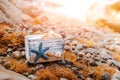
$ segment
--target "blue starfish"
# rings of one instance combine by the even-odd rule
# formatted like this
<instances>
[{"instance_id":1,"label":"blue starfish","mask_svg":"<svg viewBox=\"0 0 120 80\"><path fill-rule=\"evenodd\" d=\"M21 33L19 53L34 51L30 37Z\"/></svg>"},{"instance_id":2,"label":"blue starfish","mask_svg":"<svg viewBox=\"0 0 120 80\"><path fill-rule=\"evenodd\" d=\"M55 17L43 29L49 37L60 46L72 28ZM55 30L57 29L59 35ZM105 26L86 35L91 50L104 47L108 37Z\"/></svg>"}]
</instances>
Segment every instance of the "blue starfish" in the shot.
<instances>
[{"instance_id":1,"label":"blue starfish","mask_svg":"<svg viewBox=\"0 0 120 80\"><path fill-rule=\"evenodd\" d=\"M50 48L48 47L47 47L43 49L42 48L42 41L39 46L39 49L37 50L31 50L31 52L36 53L36 58L35 56L34 62L35 62L41 57L45 59L49 59L48 56L45 55L45 52Z\"/></svg>"}]
</instances>

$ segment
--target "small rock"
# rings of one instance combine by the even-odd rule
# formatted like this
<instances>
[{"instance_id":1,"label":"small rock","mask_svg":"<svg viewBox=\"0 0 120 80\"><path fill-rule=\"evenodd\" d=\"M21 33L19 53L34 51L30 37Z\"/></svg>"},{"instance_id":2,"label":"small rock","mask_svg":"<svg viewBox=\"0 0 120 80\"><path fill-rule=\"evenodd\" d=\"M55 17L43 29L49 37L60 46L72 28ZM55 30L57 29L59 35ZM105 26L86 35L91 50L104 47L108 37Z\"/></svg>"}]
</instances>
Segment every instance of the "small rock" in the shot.
<instances>
[{"instance_id":1,"label":"small rock","mask_svg":"<svg viewBox=\"0 0 120 80\"><path fill-rule=\"evenodd\" d=\"M74 46L72 46L71 51L75 52L73 51L77 48Z\"/></svg>"},{"instance_id":2,"label":"small rock","mask_svg":"<svg viewBox=\"0 0 120 80\"><path fill-rule=\"evenodd\" d=\"M80 51L81 50L83 49L83 45L81 44L77 44L76 47L76 49Z\"/></svg>"},{"instance_id":3,"label":"small rock","mask_svg":"<svg viewBox=\"0 0 120 80\"><path fill-rule=\"evenodd\" d=\"M100 52L100 57L107 60L107 59L111 59L112 58L111 55L110 55L104 50L102 50L101 54Z\"/></svg>"},{"instance_id":4,"label":"small rock","mask_svg":"<svg viewBox=\"0 0 120 80\"><path fill-rule=\"evenodd\" d=\"M22 57L25 57L26 53L25 55L25 51L22 51L21 54Z\"/></svg>"},{"instance_id":5,"label":"small rock","mask_svg":"<svg viewBox=\"0 0 120 80\"><path fill-rule=\"evenodd\" d=\"M12 48L8 48L7 52L11 52L12 50Z\"/></svg>"},{"instance_id":6,"label":"small rock","mask_svg":"<svg viewBox=\"0 0 120 80\"><path fill-rule=\"evenodd\" d=\"M86 53L79 52L78 55L79 57L83 57L85 54Z\"/></svg>"},{"instance_id":7,"label":"small rock","mask_svg":"<svg viewBox=\"0 0 120 80\"><path fill-rule=\"evenodd\" d=\"M78 42L75 40L73 40L72 43L73 45L77 45Z\"/></svg>"},{"instance_id":8,"label":"small rock","mask_svg":"<svg viewBox=\"0 0 120 80\"><path fill-rule=\"evenodd\" d=\"M13 57L17 59L20 59L22 57L20 51L14 51L12 54Z\"/></svg>"},{"instance_id":9,"label":"small rock","mask_svg":"<svg viewBox=\"0 0 120 80\"><path fill-rule=\"evenodd\" d=\"M66 64L73 65L73 62L69 61L66 61Z\"/></svg>"},{"instance_id":10,"label":"small rock","mask_svg":"<svg viewBox=\"0 0 120 80\"><path fill-rule=\"evenodd\" d=\"M46 67L43 66L45 65L39 64L38 65L37 64L35 68L37 69L41 69Z\"/></svg>"},{"instance_id":11,"label":"small rock","mask_svg":"<svg viewBox=\"0 0 120 80\"><path fill-rule=\"evenodd\" d=\"M92 56L90 55L92 54L88 53L87 52L86 57L90 58Z\"/></svg>"},{"instance_id":12,"label":"small rock","mask_svg":"<svg viewBox=\"0 0 120 80\"><path fill-rule=\"evenodd\" d=\"M73 52L73 53L78 54L79 52L76 48Z\"/></svg>"},{"instance_id":13,"label":"small rock","mask_svg":"<svg viewBox=\"0 0 120 80\"><path fill-rule=\"evenodd\" d=\"M28 75L28 78L34 80L35 80L37 76L33 75Z\"/></svg>"},{"instance_id":14,"label":"small rock","mask_svg":"<svg viewBox=\"0 0 120 80\"><path fill-rule=\"evenodd\" d=\"M69 45L65 45L64 48L64 49L68 51L69 49L70 51L70 46Z\"/></svg>"},{"instance_id":15,"label":"small rock","mask_svg":"<svg viewBox=\"0 0 120 80\"><path fill-rule=\"evenodd\" d=\"M71 68L72 66L68 64L67 63L66 67Z\"/></svg>"},{"instance_id":16,"label":"small rock","mask_svg":"<svg viewBox=\"0 0 120 80\"><path fill-rule=\"evenodd\" d=\"M88 48L84 50L86 54L87 53L92 53L93 54L97 52L97 49L92 48Z\"/></svg>"},{"instance_id":17,"label":"small rock","mask_svg":"<svg viewBox=\"0 0 120 80\"><path fill-rule=\"evenodd\" d=\"M69 80L65 78L64 78L60 78L60 80Z\"/></svg>"},{"instance_id":18,"label":"small rock","mask_svg":"<svg viewBox=\"0 0 120 80\"><path fill-rule=\"evenodd\" d=\"M86 78L86 80L92 80L92 78L88 78L90 77Z\"/></svg>"},{"instance_id":19,"label":"small rock","mask_svg":"<svg viewBox=\"0 0 120 80\"><path fill-rule=\"evenodd\" d=\"M59 62L64 65L67 63L65 62L67 61L63 60Z\"/></svg>"},{"instance_id":20,"label":"small rock","mask_svg":"<svg viewBox=\"0 0 120 80\"><path fill-rule=\"evenodd\" d=\"M112 80L120 80L120 73L117 69L116 71L112 77Z\"/></svg>"},{"instance_id":21,"label":"small rock","mask_svg":"<svg viewBox=\"0 0 120 80\"><path fill-rule=\"evenodd\" d=\"M118 62L114 60L112 60L112 63L120 69L120 62Z\"/></svg>"},{"instance_id":22,"label":"small rock","mask_svg":"<svg viewBox=\"0 0 120 80\"><path fill-rule=\"evenodd\" d=\"M75 67L70 68L73 70L77 70L79 68Z\"/></svg>"},{"instance_id":23,"label":"small rock","mask_svg":"<svg viewBox=\"0 0 120 80\"><path fill-rule=\"evenodd\" d=\"M111 65L112 64L112 60L107 60L107 64Z\"/></svg>"},{"instance_id":24,"label":"small rock","mask_svg":"<svg viewBox=\"0 0 120 80\"><path fill-rule=\"evenodd\" d=\"M98 66L96 62L95 61L91 61L93 62L90 62L90 65L95 67Z\"/></svg>"},{"instance_id":25,"label":"small rock","mask_svg":"<svg viewBox=\"0 0 120 80\"><path fill-rule=\"evenodd\" d=\"M102 74L101 79L102 80L112 80L110 79L110 75L107 71L106 73Z\"/></svg>"}]
</instances>

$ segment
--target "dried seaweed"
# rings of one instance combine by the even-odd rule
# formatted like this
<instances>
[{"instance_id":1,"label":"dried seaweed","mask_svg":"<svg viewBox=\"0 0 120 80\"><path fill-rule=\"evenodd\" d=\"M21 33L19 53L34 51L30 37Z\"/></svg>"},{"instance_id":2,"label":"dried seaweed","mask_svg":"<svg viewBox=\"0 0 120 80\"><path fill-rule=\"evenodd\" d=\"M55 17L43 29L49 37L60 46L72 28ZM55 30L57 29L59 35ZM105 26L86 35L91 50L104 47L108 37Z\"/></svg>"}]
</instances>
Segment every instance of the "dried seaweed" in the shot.
<instances>
[{"instance_id":1,"label":"dried seaweed","mask_svg":"<svg viewBox=\"0 0 120 80\"><path fill-rule=\"evenodd\" d=\"M5 58L5 62L8 62L2 65L5 66L5 67L18 73L20 73L31 72L31 70L28 66L26 62L15 60L17 59L9 58Z\"/></svg>"},{"instance_id":2,"label":"dried seaweed","mask_svg":"<svg viewBox=\"0 0 120 80\"><path fill-rule=\"evenodd\" d=\"M39 77L35 80L47 80L45 79L52 80L58 80L63 77L64 77L70 80L76 80L77 78L73 72L72 71L72 70L63 66L60 66L53 65L49 66L47 68L38 70L35 74Z\"/></svg>"},{"instance_id":3,"label":"dried seaweed","mask_svg":"<svg viewBox=\"0 0 120 80\"><path fill-rule=\"evenodd\" d=\"M71 52L69 52L65 51L64 54L65 60L74 62L75 60L76 62L77 56Z\"/></svg>"},{"instance_id":4,"label":"dried seaweed","mask_svg":"<svg viewBox=\"0 0 120 80\"><path fill-rule=\"evenodd\" d=\"M7 44L12 44L12 46L23 45L24 43L24 41L25 33L21 32L15 32L11 34L5 34L1 39L0 44L9 45Z\"/></svg>"}]
</instances>

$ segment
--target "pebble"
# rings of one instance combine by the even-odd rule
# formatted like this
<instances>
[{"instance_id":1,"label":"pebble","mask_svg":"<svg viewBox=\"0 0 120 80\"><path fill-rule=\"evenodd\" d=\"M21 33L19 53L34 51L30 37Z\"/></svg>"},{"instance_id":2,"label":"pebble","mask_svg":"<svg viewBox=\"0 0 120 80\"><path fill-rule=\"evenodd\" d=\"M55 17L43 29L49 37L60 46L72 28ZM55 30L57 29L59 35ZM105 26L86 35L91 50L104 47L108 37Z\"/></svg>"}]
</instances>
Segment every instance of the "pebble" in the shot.
<instances>
[{"instance_id":1,"label":"pebble","mask_svg":"<svg viewBox=\"0 0 120 80\"><path fill-rule=\"evenodd\" d=\"M92 56L90 55L92 54L88 53L87 52L86 57L90 58Z\"/></svg>"},{"instance_id":2,"label":"pebble","mask_svg":"<svg viewBox=\"0 0 120 80\"><path fill-rule=\"evenodd\" d=\"M116 71L112 77L112 80L120 80L120 71L116 70Z\"/></svg>"},{"instance_id":3,"label":"pebble","mask_svg":"<svg viewBox=\"0 0 120 80\"><path fill-rule=\"evenodd\" d=\"M110 73L106 72L107 73L102 74L101 79L102 80L111 80L110 77Z\"/></svg>"},{"instance_id":4,"label":"pebble","mask_svg":"<svg viewBox=\"0 0 120 80\"><path fill-rule=\"evenodd\" d=\"M90 77L86 78L86 80L92 80L92 78L88 78Z\"/></svg>"},{"instance_id":5,"label":"pebble","mask_svg":"<svg viewBox=\"0 0 120 80\"><path fill-rule=\"evenodd\" d=\"M108 59L110 60L107 60L107 64L111 65L112 64L112 60Z\"/></svg>"},{"instance_id":6,"label":"pebble","mask_svg":"<svg viewBox=\"0 0 120 80\"><path fill-rule=\"evenodd\" d=\"M70 46L69 45L65 45L64 48L64 49L68 51L69 49L70 51Z\"/></svg>"},{"instance_id":7,"label":"pebble","mask_svg":"<svg viewBox=\"0 0 120 80\"><path fill-rule=\"evenodd\" d=\"M26 53L25 55L25 51L21 51L21 56L24 57L25 57Z\"/></svg>"},{"instance_id":8,"label":"pebble","mask_svg":"<svg viewBox=\"0 0 120 80\"><path fill-rule=\"evenodd\" d=\"M103 49L99 55L100 57L104 59L108 59L112 58L111 55L108 54L107 51L104 50Z\"/></svg>"},{"instance_id":9,"label":"pebble","mask_svg":"<svg viewBox=\"0 0 120 80\"><path fill-rule=\"evenodd\" d=\"M11 52L12 50L12 48L8 48L7 52Z\"/></svg>"},{"instance_id":10,"label":"pebble","mask_svg":"<svg viewBox=\"0 0 120 80\"><path fill-rule=\"evenodd\" d=\"M33 75L28 75L28 78L32 80L35 80L37 76Z\"/></svg>"},{"instance_id":11,"label":"pebble","mask_svg":"<svg viewBox=\"0 0 120 80\"><path fill-rule=\"evenodd\" d=\"M77 45L78 42L75 40L73 40L72 43L73 45Z\"/></svg>"},{"instance_id":12,"label":"pebble","mask_svg":"<svg viewBox=\"0 0 120 80\"><path fill-rule=\"evenodd\" d=\"M64 65L69 68L73 67L72 66L68 64Z\"/></svg>"},{"instance_id":13,"label":"pebble","mask_svg":"<svg viewBox=\"0 0 120 80\"><path fill-rule=\"evenodd\" d=\"M69 80L66 78L61 78L58 80Z\"/></svg>"},{"instance_id":14,"label":"pebble","mask_svg":"<svg viewBox=\"0 0 120 80\"><path fill-rule=\"evenodd\" d=\"M45 68L45 66L41 64L38 64L38 66L37 64L35 68L37 69L35 70Z\"/></svg>"},{"instance_id":15,"label":"pebble","mask_svg":"<svg viewBox=\"0 0 120 80\"><path fill-rule=\"evenodd\" d=\"M120 62L113 60L112 59L112 63L120 69Z\"/></svg>"},{"instance_id":16,"label":"pebble","mask_svg":"<svg viewBox=\"0 0 120 80\"><path fill-rule=\"evenodd\" d=\"M20 51L14 51L12 54L13 57L17 59L20 59L22 57Z\"/></svg>"},{"instance_id":17,"label":"pebble","mask_svg":"<svg viewBox=\"0 0 120 80\"><path fill-rule=\"evenodd\" d=\"M76 48L73 52L73 53L78 54L79 52Z\"/></svg>"},{"instance_id":18,"label":"pebble","mask_svg":"<svg viewBox=\"0 0 120 80\"><path fill-rule=\"evenodd\" d=\"M90 62L90 65L95 67L98 66L96 62L95 61L91 61L93 62Z\"/></svg>"}]
</instances>

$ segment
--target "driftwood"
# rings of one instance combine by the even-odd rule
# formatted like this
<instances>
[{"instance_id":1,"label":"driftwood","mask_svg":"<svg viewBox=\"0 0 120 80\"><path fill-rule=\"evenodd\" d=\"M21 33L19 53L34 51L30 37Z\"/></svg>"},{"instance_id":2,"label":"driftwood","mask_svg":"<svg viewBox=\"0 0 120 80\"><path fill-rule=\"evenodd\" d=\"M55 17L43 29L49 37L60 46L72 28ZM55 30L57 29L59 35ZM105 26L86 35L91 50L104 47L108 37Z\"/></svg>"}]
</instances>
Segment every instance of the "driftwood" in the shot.
<instances>
[{"instance_id":1,"label":"driftwood","mask_svg":"<svg viewBox=\"0 0 120 80\"><path fill-rule=\"evenodd\" d=\"M0 80L29 80L29 79L22 75L12 71L5 69L1 64L0 66Z\"/></svg>"}]
</instances>

